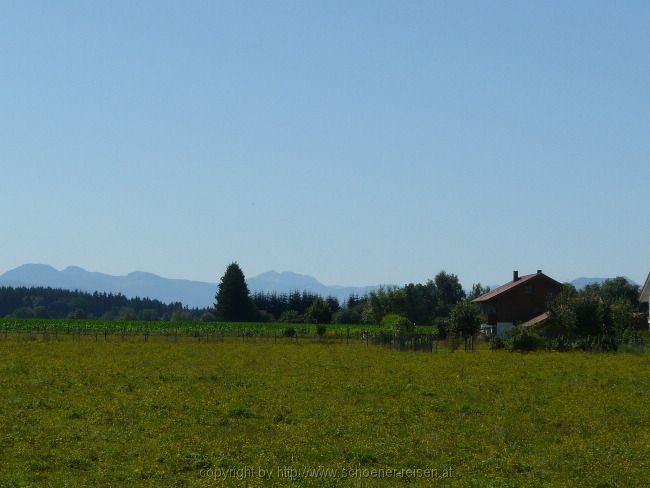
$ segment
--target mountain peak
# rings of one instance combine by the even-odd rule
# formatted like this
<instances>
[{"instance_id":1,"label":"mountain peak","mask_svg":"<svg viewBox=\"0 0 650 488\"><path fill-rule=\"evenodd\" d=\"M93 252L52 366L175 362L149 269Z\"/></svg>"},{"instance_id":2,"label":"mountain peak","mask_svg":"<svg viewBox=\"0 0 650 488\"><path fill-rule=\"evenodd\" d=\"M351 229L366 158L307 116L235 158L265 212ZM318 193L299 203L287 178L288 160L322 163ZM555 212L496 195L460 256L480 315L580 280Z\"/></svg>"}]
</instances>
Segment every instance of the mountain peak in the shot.
<instances>
[{"instance_id":1,"label":"mountain peak","mask_svg":"<svg viewBox=\"0 0 650 488\"><path fill-rule=\"evenodd\" d=\"M34 276L39 276L43 275L52 276L60 272L53 267L46 264L39 264L29 263L17 267L9 271L2 275L2 279L8 280L22 278L28 278Z\"/></svg>"},{"instance_id":2,"label":"mountain peak","mask_svg":"<svg viewBox=\"0 0 650 488\"><path fill-rule=\"evenodd\" d=\"M152 273L141 271L133 271L128 274L127 277L131 277L144 278L148 277L153 278L159 278L161 277Z\"/></svg>"},{"instance_id":3,"label":"mountain peak","mask_svg":"<svg viewBox=\"0 0 650 488\"><path fill-rule=\"evenodd\" d=\"M274 270L269 270L271 271L264 272L254 277L254 278L270 282L277 281L281 274Z\"/></svg>"},{"instance_id":4,"label":"mountain peak","mask_svg":"<svg viewBox=\"0 0 650 488\"><path fill-rule=\"evenodd\" d=\"M285 288L301 290L302 289L308 289L312 287L321 287L325 286L312 276L285 271L280 273L274 270L270 270L247 280L254 283L265 283L269 284L280 285Z\"/></svg>"},{"instance_id":5,"label":"mountain peak","mask_svg":"<svg viewBox=\"0 0 650 488\"><path fill-rule=\"evenodd\" d=\"M74 273L76 274L84 273L88 272L84 269L80 267L76 266L69 266L62 270L64 271L61 272L68 273Z\"/></svg>"},{"instance_id":6,"label":"mountain peak","mask_svg":"<svg viewBox=\"0 0 650 488\"><path fill-rule=\"evenodd\" d=\"M45 270L50 271L58 271L52 266L48 264L32 263L28 263L17 267L8 272L17 271L27 271L36 270L41 271Z\"/></svg>"}]
</instances>

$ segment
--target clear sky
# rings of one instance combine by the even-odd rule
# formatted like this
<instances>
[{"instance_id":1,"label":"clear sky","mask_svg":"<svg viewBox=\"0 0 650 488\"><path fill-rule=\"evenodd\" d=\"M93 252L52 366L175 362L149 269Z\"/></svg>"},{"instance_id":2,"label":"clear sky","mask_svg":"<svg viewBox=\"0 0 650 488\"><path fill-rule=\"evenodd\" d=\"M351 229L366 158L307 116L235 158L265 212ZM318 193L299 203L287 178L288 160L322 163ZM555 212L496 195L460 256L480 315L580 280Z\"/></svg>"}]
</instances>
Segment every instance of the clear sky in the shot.
<instances>
[{"instance_id":1,"label":"clear sky","mask_svg":"<svg viewBox=\"0 0 650 488\"><path fill-rule=\"evenodd\" d=\"M546 1L522 2L402 1L209 1L203 2L0 1L0 273L27 262L78 266L117 275L140 269L171 277L216 281L233 259L251 276L270 269L312 274L329 285L422 282L442 269L458 274L464 286L507 282L514 268L525 274L540 268L562 281L582 276L626 275L640 283L650 269L650 2Z\"/></svg>"}]
</instances>

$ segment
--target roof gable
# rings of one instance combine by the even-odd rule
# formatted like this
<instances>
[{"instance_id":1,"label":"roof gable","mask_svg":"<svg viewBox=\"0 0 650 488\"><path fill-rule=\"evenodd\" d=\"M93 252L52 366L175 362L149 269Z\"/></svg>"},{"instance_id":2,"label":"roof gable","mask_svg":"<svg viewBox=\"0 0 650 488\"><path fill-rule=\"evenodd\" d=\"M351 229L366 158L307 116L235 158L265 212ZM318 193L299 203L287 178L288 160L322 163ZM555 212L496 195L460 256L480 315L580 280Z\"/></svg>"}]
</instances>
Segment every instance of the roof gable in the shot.
<instances>
[{"instance_id":1,"label":"roof gable","mask_svg":"<svg viewBox=\"0 0 650 488\"><path fill-rule=\"evenodd\" d=\"M645 301L650 301L650 272L641 291L640 296L640 301L644 302Z\"/></svg>"},{"instance_id":2,"label":"roof gable","mask_svg":"<svg viewBox=\"0 0 650 488\"><path fill-rule=\"evenodd\" d=\"M533 327L542 324L547 321L549 317L549 313L545 311L545 313L539 315L521 324L522 326L527 327Z\"/></svg>"},{"instance_id":3,"label":"roof gable","mask_svg":"<svg viewBox=\"0 0 650 488\"><path fill-rule=\"evenodd\" d=\"M525 275L520 277L515 281L511 281L472 300L474 303L481 303L489 301L510 291L519 287L519 286L529 282L538 277L543 277L548 280L555 283L559 286L562 286L562 284L542 273L532 273L534 274Z\"/></svg>"}]
</instances>

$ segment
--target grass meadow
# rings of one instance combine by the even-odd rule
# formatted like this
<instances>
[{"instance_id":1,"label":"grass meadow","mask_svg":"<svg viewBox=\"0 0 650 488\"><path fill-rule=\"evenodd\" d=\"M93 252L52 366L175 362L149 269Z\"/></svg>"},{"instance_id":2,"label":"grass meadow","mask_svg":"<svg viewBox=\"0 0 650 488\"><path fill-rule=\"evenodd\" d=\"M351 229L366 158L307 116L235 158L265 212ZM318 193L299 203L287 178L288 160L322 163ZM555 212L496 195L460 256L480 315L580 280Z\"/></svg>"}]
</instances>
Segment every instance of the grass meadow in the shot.
<instances>
[{"instance_id":1,"label":"grass meadow","mask_svg":"<svg viewBox=\"0 0 650 488\"><path fill-rule=\"evenodd\" d=\"M480 349L473 353L440 351L433 353L400 352L366 344L274 341L170 342L163 339L98 341L92 339L28 340L21 334L0 337L0 486L395 486L559 486L612 487L646 486L650 475L650 354L535 353L518 354Z\"/></svg>"}]
</instances>

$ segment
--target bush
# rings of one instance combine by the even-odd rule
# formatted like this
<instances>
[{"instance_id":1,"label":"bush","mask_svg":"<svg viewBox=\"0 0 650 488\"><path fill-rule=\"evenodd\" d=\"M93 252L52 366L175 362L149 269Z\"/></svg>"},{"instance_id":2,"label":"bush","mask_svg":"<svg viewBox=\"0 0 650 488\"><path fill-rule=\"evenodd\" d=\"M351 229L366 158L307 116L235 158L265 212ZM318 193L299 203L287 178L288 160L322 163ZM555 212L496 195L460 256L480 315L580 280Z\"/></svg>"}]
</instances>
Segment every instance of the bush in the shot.
<instances>
[{"instance_id":1,"label":"bush","mask_svg":"<svg viewBox=\"0 0 650 488\"><path fill-rule=\"evenodd\" d=\"M261 310L257 311L257 320L260 322L265 323L274 322L275 318L272 313L269 312L265 310Z\"/></svg>"},{"instance_id":2,"label":"bush","mask_svg":"<svg viewBox=\"0 0 650 488\"><path fill-rule=\"evenodd\" d=\"M351 309L347 308L348 309L342 309L336 312L333 318L333 322L339 324L361 324L361 314L358 308Z\"/></svg>"},{"instance_id":3,"label":"bush","mask_svg":"<svg viewBox=\"0 0 650 488\"><path fill-rule=\"evenodd\" d=\"M324 300L320 298L318 298L312 302L305 314L305 321L309 322L318 323L331 323L332 313L329 303Z\"/></svg>"},{"instance_id":4,"label":"bush","mask_svg":"<svg viewBox=\"0 0 650 488\"><path fill-rule=\"evenodd\" d=\"M283 335L285 337L293 337L296 335L296 331L293 327L289 327L285 329L284 328Z\"/></svg>"},{"instance_id":5,"label":"bush","mask_svg":"<svg viewBox=\"0 0 650 488\"><path fill-rule=\"evenodd\" d=\"M35 315L33 310L29 307L21 307L13 311L13 317L18 318L34 318Z\"/></svg>"},{"instance_id":6,"label":"bush","mask_svg":"<svg viewBox=\"0 0 650 488\"><path fill-rule=\"evenodd\" d=\"M635 329L629 329L618 330L614 333L584 336L572 339L566 336L560 336L553 339L549 345L549 349L562 352L576 350L580 351L599 352L619 352L637 351L645 348L644 342Z\"/></svg>"},{"instance_id":7,"label":"bush","mask_svg":"<svg viewBox=\"0 0 650 488\"><path fill-rule=\"evenodd\" d=\"M449 332L462 337L466 339L475 335L479 332L481 324L485 318L479 307L468 299L466 299L457 303L452 309L449 322Z\"/></svg>"},{"instance_id":8,"label":"bush","mask_svg":"<svg viewBox=\"0 0 650 488\"><path fill-rule=\"evenodd\" d=\"M437 330L438 336L441 339L446 339L449 329L449 319L439 317L434 320L433 324Z\"/></svg>"},{"instance_id":9,"label":"bush","mask_svg":"<svg viewBox=\"0 0 650 488\"><path fill-rule=\"evenodd\" d=\"M316 332L319 337L321 337L325 334L326 330L326 326L320 324L316 326Z\"/></svg>"},{"instance_id":10,"label":"bush","mask_svg":"<svg viewBox=\"0 0 650 488\"><path fill-rule=\"evenodd\" d=\"M211 312L204 312L201 317L201 322L212 322L216 321L216 319L215 315Z\"/></svg>"},{"instance_id":11,"label":"bush","mask_svg":"<svg viewBox=\"0 0 650 488\"><path fill-rule=\"evenodd\" d=\"M538 350L545 347L545 342L543 338L538 335L535 331L528 327L515 326L507 332L512 335L512 338L505 342L506 348L510 351L519 351L521 352Z\"/></svg>"},{"instance_id":12,"label":"bush","mask_svg":"<svg viewBox=\"0 0 650 488\"><path fill-rule=\"evenodd\" d=\"M414 332L415 328L414 324L405 317L395 313L391 313L384 316L381 322L381 326L383 331L390 332L400 334Z\"/></svg>"},{"instance_id":13,"label":"bush","mask_svg":"<svg viewBox=\"0 0 650 488\"><path fill-rule=\"evenodd\" d=\"M296 310L287 310L282 312L279 318L278 317L278 322L289 323L299 323L303 322L303 316L299 314Z\"/></svg>"},{"instance_id":14,"label":"bush","mask_svg":"<svg viewBox=\"0 0 650 488\"><path fill-rule=\"evenodd\" d=\"M493 350L503 349L505 346L505 342L503 338L497 335L494 335L490 336L489 341L490 349Z\"/></svg>"}]
</instances>

